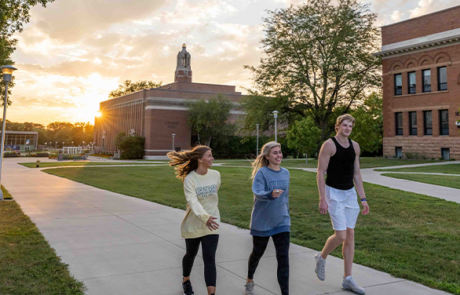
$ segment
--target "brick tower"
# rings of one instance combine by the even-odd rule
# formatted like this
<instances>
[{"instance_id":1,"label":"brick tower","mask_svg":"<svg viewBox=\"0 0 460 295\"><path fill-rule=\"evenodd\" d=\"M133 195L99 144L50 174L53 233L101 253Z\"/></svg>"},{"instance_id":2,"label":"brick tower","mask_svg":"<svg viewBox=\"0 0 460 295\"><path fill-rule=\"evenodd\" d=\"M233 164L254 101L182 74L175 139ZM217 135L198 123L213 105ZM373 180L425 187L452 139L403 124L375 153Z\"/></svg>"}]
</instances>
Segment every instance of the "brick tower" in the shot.
<instances>
[{"instance_id":1,"label":"brick tower","mask_svg":"<svg viewBox=\"0 0 460 295\"><path fill-rule=\"evenodd\" d=\"M189 52L187 52L186 48L186 44L183 44L182 49L178 54L177 57L177 64L175 74L175 82L180 82L191 83L192 81L192 72L190 63L191 61L191 56Z\"/></svg>"}]
</instances>

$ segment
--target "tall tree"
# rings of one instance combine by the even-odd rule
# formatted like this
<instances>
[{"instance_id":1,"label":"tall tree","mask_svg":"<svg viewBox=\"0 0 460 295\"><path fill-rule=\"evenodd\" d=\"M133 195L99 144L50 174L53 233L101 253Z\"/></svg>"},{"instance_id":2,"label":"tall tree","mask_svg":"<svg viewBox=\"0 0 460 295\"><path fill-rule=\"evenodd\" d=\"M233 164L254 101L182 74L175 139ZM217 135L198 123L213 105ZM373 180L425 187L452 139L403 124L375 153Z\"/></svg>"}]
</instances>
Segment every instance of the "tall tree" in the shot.
<instances>
[{"instance_id":1,"label":"tall tree","mask_svg":"<svg viewBox=\"0 0 460 295\"><path fill-rule=\"evenodd\" d=\"M286 135L287 143L289 148L295 149L310 156L316 157L317 155L315 154L317 147L320 143L321 134L321 130L315 125L315 123L311 117L308 117L301 120L294 122L291 127L287 132L287 137Z\"/></svg>"},{"instance_id":2,"label":"tall tree","mask_svg":"<svg viewBox=\"0 0 460 295\"><path fill-rule=\"evenodd\" d=\"M117 89L110 92L109 97L109 98L113 98L117 97L131 93L143 90L144 89L156 88L161 86L162 82L156 83L157 82L147 81L145 80L132 83L132 81L130 80L126 80L123 84L119 85Z\"/></svg>"},{"instance_id":3,"label":"tall tree","mask_svg":"<svg viewBox=\"0 0 460 295\"><path fill-rule=\"evenodd\" d=\"M189 107L188 116L188 124L192 127L193 131L197 133L198 137L198 143L203 143L210 147L212 138L216 139L225 140L226 136L233 135L236 129L234 125L227 122L233 105L225 96L220 94L215 97L208 100L210 101L200 100L195 102L191 102L186 105Z\"/></svg>"},{"instance_id":4,"label":"tall tree","mask_svg":"<svg viewBox=\"0 0 460 295\"><path fill-rule=\"evenodd\" d=\"M334 117L347 112L358 101L363 99L364 90L380 85L379 65L380 60L372 56L372 52L378 51L379 31L374 25L377 16L369 10L369 5L353 0L337 0L336 6L329 0L313 0L301 5L268 12L269 16L265 18L265 38L261 40L266 57L262 58L258 67L244 66L253 72L256 88L249 91L251 96L242 102L248 115L245 124L246 129L252 129L256 118L262 126L268 126L267 122L271 119L271 111L276 110L280 111L279 120L289 123L305 117L311 117L321 132L321 142L329 137L334 129ZM271 97L265 103L260 97Z\"/></svg>"},{"instance_id":5,"label":"tall tree","mask_svg":"<svg viewBox=\"0 0 460 295\"><path fill-rule=\"evenodd\" d=\"M45 8L47 3L53 2L55 0L1 0L0 3L0 65L10 65L14 64L10 57L14 50L18 40L11 38L15 32L21 32L23 28L24 24L28 23L30 19L30 10L34 5L40 4ZM5 91L5 85L2 76L0 79L0 87L2 106L5 99L4 95ZM9 91L15 84L11 82L9 85ZM11 105L11 101L9 100L7 105ZM11 94L10 90L8 94Z\"/></svg>"},{"instance_id":6,"label":"tall tree","mask_svg":"<svg viewBox=\"0 0 460 295\"><path fill-rule=\"evenodd\" d=\"M366 151L372 153L380 153L383 149L383 101L381 93L373 92L365 99L362 105L354 109L349 113L356 119L352 134L349 137L359 143L362 151Z\"/></svg>"}]
</instances>

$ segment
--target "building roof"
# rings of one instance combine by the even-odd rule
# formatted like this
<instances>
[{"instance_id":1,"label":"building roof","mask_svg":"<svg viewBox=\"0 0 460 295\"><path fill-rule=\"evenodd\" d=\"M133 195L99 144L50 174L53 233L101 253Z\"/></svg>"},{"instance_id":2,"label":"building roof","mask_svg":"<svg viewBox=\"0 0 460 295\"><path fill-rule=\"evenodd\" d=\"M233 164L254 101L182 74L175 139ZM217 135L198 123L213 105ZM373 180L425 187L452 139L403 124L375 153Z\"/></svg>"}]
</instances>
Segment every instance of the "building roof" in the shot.
<instances>
[{"instance_id":1,"label":"building roof","mask_svg":"<svg viewBox=\"0 0 460 295\"><path fill-rule=\"evenodd\" d=\"M384 58L384 57L404 54L431 49L439 47L443 47L452 45L456 44L460 44L460 29L455 29L446 31L421 37L403 41L382 46L381 51L373 54L375 56Z\"/></svg>"},{"instance_id":2,"label":"building roof","mask_svg":"<svg viewBox=\"0 0 460 295\"><path fill-rule=\"evenodd\" d=\"M390 24L382 26L380 27L383 28L389 27L391 26L398 25L403 23L412 21L417 20L421 18L445 12L451 10L456 9L460 7L460 5L456 5L458 6L455 6L437 11L419 16L417 17L411 18Z\"/></svg>"}]
</instances>

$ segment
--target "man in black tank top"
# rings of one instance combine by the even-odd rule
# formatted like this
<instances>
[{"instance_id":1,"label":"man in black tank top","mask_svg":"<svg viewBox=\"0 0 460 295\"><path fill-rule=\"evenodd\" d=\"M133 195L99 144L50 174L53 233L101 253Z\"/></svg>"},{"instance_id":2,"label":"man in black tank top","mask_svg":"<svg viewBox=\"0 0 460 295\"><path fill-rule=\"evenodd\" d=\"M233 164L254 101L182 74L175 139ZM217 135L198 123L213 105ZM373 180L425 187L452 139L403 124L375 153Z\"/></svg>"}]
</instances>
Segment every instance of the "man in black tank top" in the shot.
<instances>
[{"instance_id":1,"label":"man in black tank top","mask_svg":"<svg viewBox=\"0 0 460 295\"><path fill-rule=\"evenodd\" d=\"M351 115L346 114L337 118L336 127L336 135L324 143L320 151L318 165L317 180L320 198L319 207L320 214L325 214L329 213L335 233L329 237L322 251L316 254L315 258L316 262L315 272L320 280L325 280L325 265L327 256L342 243L345 268L344 278L342 284L343 289L359 294L365 294L365 290L357 284L352 277L352 269L354 253L354 229L360 209L357 198L356 189L361 197L361 203L363 207L362 214L365 215L369 213L369 207L367 203L360 172L359 161L360 148L357 143L349 139L355 120ZM326 181L325 174L327 175Z\"/></svg>"}]
</instances>

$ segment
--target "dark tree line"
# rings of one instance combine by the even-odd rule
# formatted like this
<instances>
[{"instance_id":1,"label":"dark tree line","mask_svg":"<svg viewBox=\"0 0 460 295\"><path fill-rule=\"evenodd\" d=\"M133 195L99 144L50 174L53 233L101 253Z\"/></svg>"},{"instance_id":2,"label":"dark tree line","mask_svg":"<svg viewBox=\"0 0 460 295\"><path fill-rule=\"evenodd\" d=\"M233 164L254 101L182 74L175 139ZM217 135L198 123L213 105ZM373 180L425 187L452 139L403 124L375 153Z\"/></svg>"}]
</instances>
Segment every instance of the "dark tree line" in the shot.
<instances>
[{"instance_id":1,"label":"dark tree line","mask_svg":"<svg viewBox=\"0 0 460 295\"><path fill-rule=\"evenodd\" d=\"M13 122L6 120L6 130L17 131L34 131L38 132L38 144L43 145L50 142L52 146L55 146L57 141L57 146L61 147L63 142L67 145L71 145L73 140L74 145L80 145L84 142L88 144L93 141L94 129L94 125L88 122L78 122L74 123L64 122L53 122L46 125L30 122L25 122L21 123L17 122Z\"/></svg>"}]
</instances>

